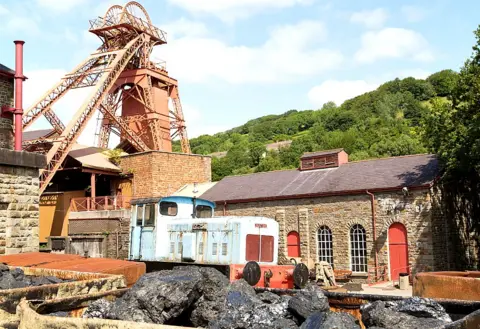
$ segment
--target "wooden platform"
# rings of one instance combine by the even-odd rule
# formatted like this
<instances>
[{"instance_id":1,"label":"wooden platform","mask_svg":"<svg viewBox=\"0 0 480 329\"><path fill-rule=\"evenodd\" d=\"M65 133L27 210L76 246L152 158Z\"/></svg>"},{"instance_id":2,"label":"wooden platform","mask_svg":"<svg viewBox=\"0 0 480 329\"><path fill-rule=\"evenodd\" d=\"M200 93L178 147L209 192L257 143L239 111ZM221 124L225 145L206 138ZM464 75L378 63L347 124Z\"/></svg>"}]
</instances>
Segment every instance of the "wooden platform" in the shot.
<instances>
[{"instance_id":1,"label":"wooden platform","mask_svg":"<svg viewBox=\"0 0 480 329\"><path fill-rule=\"evenodd\" d=\"M123 275L129 287L133 285L140 277L146 273L146 268L145 263L103 258L86 258L80 255L58 254L34 252L30 253L0 256L0 263L4 263L10 266L17 266L38 268L68 270L80 272L114 274Z\"/></svg>"}]
</instances>

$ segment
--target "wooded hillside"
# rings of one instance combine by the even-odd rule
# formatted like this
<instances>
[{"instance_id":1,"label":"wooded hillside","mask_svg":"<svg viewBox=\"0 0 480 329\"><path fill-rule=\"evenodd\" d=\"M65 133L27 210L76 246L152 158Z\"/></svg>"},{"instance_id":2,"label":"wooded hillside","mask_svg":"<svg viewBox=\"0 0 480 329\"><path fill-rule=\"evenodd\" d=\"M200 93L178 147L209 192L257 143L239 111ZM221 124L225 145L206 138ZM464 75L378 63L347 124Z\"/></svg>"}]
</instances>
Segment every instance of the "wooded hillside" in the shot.
<instances>
[{"instance_id":1,"label":"wooded hillside","mask_svg":"<svg viewBox=\"0 0 480 329\"><path fill-rule=\"evenodd\" d=\"M451 70L445 70L432 75L425 80L410 78L393 80L382 85L376 90L351 99L340 106L330 102L317 110L291 110L280 115L268 115L249 121L243 125L215 135L204 135L190 140L193 153L204 155L227 150L227 155L222 158L214 158L212 162L213 180L219 180L224 176L298 167L299 157L305 152L338 148L343 148L349 153L351 161L374 158L422 153L427 151L421 140L421 122L433 99L450 97L459 75ZM292 146L276 151L266 151L265 144L292 139ZM175 143L175 148L179 152L179 145Z\"/></svg>"}]
</instances>

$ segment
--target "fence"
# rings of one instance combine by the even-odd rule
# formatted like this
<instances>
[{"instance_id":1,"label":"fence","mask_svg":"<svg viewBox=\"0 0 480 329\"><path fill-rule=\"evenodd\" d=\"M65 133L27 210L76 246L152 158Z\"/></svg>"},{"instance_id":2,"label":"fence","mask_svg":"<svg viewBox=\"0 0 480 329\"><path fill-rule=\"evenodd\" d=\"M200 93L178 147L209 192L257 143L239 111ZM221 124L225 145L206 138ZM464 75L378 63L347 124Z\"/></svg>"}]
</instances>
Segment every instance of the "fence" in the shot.
<instances>
[{"instance_id":1,"label":"fence","mask_svg":"<svg viewBox=\"0 0 480 329\"><path fill-rule=\"evenodd\" d=\"M89 197L77 198L72 198L71 203L71 211L76 212L94 211L103 210L113 210L130 209L131 205L130 202L133 197L121 196L102 196L93 198Z\"/></svg>"}]
</instances>

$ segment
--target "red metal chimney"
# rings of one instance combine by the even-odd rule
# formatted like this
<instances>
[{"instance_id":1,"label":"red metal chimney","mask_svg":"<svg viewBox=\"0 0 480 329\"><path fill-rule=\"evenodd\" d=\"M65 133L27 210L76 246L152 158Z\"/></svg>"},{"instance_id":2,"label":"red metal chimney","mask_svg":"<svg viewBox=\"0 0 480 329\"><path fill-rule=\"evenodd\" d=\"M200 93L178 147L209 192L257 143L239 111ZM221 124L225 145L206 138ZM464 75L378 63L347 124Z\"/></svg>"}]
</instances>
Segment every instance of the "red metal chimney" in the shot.
<instances>
[{"instance_id":1,"label":"red metal chimney","mask_svg":"<svg viewBox=\"0 0 480 329\"><path fill-rule=\"evenodd\" d=\"M14 41L16 50L15 59L15 108L14 112L15 118L15 124L14 147L15 151L22 151L22 126L23 104L23 82L25 78L23 74L23 46L25 42L16 40L18 41Z\"/></svg>"}]
</instances>

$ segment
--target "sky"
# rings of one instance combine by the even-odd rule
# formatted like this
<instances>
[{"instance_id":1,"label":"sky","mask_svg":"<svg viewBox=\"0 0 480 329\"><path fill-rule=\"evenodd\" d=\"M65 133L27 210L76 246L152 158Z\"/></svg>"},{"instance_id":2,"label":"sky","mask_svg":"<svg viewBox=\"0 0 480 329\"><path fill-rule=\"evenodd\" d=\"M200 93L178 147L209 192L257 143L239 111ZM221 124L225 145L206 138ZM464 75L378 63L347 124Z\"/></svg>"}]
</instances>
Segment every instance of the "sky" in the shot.
<instances>
[{"instance_id":1,"label":"sky","mask_svg":"<svg viewBox=\"0 0 480 329\"><path fill-rule=\"evenodd\" d=\"M156 47L152 55L152 60L166 60L168 73L179 81L179 88L189 137L216 133L242 124L249 120L268 114L279 114L292 109L303 110L320 108L325 102L332 101L339 105L345 100L376 88L382 83L391 79L408 77L423 78L442 69L458 70L469 56L475 40L473 32L480 23L480 1L468 0L335 0L139 0L148 12L153 23L167 33L168 44ZM104 15L109 6L126 2L105 0L0 0L0 63L14 68L14 39L24 40L24 70L26 75L24 104L25 110L100 45L100 40L88 31L89 20ZM91 91L86 88L69 92L53 109L66 124ZM78 140L84 144L93 145L97 119L96 114ZM48 128L49 124L42 117L30 129Z\"/></svg>"}]
</instances>

